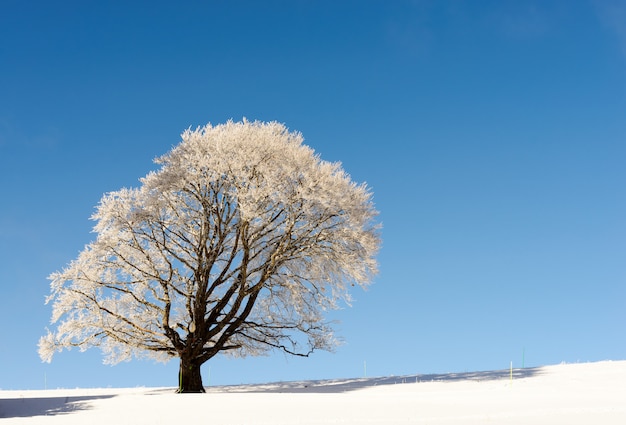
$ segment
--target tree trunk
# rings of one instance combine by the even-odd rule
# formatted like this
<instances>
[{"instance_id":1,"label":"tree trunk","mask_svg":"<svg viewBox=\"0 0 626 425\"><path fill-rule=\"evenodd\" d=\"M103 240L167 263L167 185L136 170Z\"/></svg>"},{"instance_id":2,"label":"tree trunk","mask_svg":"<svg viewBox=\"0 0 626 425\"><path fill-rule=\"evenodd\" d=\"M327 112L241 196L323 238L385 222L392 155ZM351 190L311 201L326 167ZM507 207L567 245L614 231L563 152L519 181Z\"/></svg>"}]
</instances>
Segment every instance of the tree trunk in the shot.
<instances>
[{"instance_id":1,"label":"tree trunk","mask_svg":"<svg viewBox=\"0 0 626 425\"><path fill-rule=\"evenodd\" d=\"M205 391L202 381L201 372L201 365L194 361L181 358L179 372L179 384L178 393L204 393Z\"/></svg>"}]
</instances>

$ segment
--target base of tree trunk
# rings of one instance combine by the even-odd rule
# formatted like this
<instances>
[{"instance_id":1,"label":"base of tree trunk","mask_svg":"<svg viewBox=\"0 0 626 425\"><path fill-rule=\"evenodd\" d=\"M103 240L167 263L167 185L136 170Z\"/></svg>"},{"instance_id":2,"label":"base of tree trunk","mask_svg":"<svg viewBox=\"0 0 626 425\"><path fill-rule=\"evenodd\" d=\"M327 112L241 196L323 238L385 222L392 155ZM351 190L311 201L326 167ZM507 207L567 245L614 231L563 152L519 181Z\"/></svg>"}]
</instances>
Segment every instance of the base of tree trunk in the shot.
<instances>
[{"instance_id":1,"label":"base of tree trunk","mask_svg":"<svg viewBox=\"0 0 626 425\"><path fill-rule=\"evenodd\" d=\"M204 393L205 391L202 381L201 372L201 365L196 364L193 362L188 362L181 359L179 371L179 385L177 393Z\"/></svg>"}]
</instances>

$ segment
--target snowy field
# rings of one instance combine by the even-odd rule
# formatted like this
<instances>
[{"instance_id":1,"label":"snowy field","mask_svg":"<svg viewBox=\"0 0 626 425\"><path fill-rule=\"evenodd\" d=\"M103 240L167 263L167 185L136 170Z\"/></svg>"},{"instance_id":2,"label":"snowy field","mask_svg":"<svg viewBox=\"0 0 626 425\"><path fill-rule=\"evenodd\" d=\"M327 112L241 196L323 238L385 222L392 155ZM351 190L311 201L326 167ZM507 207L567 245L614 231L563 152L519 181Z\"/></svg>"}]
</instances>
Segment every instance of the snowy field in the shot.
<instances>
[{"instance_id":1,"label":"snowy field","mask_svg":"<svg viewBox=\"0 0 626 425\"><path fill-rule=\"evenodd\" d=\"M171 388L89 389L38 391L0 391L0 424L122 425L203 423L224 425L367 424L548 424L553 425L626 424L626 361L571 364L513 370L513 380L508 370L501 371L344 380L279 383L262 385L211 387L206 394L176 395Z\"/></svg>"}]
</instances>

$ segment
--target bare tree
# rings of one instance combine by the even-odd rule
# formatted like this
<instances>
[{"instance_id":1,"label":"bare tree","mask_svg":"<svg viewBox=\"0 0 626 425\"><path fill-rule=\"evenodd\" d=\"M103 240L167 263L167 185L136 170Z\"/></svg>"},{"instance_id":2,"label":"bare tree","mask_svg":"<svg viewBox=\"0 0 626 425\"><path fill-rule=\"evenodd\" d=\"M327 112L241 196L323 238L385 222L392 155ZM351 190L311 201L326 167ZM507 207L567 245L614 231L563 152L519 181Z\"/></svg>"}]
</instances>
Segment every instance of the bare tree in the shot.
<instances>
[{"instance_id":1,"label":"bare tree","mask_svg":"<svg viewBox=\"0 0 626 425\"><path fill-rule=\"evenodd\" d=\"M161 168L141 179L141 187L105 194L93 216L97 237L63 270L50 275L53 331L41 338L38 349L42 359L49 362L56 351L73 347L100 347L108 364L131 358L180 359L179 392L204 392L200 370L202 364L221 352L242 356L262 354L274 349L305 357L317 349L330 350L337 344L331 328L324 318L324 310L336 308L343 302L349 302L349 286L368 284L376 271L375 255L379 246L378 226L374 221L377 214L366 184L356 185L337 163L324 162L302 143L302 137L280 124L242 121L184 131L181 143L155 161Z\"/></svg>"}]
</instances>

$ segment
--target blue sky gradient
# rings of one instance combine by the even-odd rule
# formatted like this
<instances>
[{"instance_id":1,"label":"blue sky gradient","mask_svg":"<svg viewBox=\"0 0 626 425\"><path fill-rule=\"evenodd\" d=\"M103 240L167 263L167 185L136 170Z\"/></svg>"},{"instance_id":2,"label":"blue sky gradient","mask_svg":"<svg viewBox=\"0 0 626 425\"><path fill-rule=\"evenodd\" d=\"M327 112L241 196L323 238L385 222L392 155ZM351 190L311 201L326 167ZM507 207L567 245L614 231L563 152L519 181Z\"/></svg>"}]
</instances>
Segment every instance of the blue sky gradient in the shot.
<instances>
[{"instance_id":1,"label":"blue sky gradient","mask_svg":"<svg viewBox=\"0 0 626 425\"><path fill-rule=\"evenodd\" d=\"M626 2L620 0L494 1L170 1L3 1L0 10L0 317L0 389L76 387L176 386L177 365L135 361L112 367L103 365L99 351L59 353L50 364L41 364L35 347L50 319L48 274L64 267L94 236L89 218L103 193L138 185L138 179L154 168L152 159L168 151L186 128L235 120L276 120L304 134L305 142L328 161L341 161L354 180L370 184L383 226L379 277L368 291L356 290L354 306L331 314L345 342L334 354L318 353L307 359L288 358L281 354L259 358L210 360L203 369L205 384L218 384L495 369L567 362L626 359L626 166Z\"/></svg>"}]
</instances>

